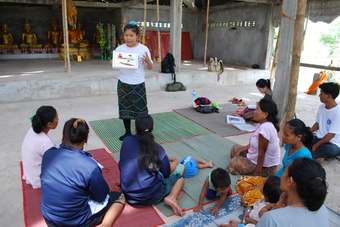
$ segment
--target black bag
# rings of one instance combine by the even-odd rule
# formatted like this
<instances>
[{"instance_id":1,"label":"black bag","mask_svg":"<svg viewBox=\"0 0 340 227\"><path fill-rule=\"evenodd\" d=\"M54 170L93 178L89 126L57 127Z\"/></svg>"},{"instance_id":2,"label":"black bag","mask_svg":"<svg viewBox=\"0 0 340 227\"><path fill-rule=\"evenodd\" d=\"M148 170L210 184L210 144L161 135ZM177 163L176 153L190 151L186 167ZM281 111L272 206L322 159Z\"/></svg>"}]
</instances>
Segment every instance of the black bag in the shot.
<instances>
[{"instance_id":1,"label":"black bag","mask_svg":"<svg viewBox=\"0 0 340 227\"><path fill-rule=\"evenodd\" d=\"M161 66L161 72L164 73L174 73L175 60L172 54L171 53L167 53L167 54L164 59L163 61L162 59Z\"/></svg>"},{"instance_id":2,"label":"black bag","mask_svg":"<svg viewBox=\"0 0 340 227\"><path fill-rule=\"evenodd\" d=\"M181 82L177 82L176 80L176 76L174 68L175 64L175 60L172 54L168 52L164 59L161 63L161 72L166 73L171 73L172 79L173 79L173 83L171 83L167 84L165 91L170 92L181 91L185 91L186 89L186 88Z\"/></svg>"},{"instance_id":3,"label":"black bag","mask_svg":"<svg viewBox=\"0 0 340 227\"><path fill-rule=\"evenodd\" d=\"M212 113L214 112L219 113L219 109L216 108L209 105L210 106L207 106L201 105L197 107L194 109L198 112L203 113Z\"/></svg>"}]
</instances>

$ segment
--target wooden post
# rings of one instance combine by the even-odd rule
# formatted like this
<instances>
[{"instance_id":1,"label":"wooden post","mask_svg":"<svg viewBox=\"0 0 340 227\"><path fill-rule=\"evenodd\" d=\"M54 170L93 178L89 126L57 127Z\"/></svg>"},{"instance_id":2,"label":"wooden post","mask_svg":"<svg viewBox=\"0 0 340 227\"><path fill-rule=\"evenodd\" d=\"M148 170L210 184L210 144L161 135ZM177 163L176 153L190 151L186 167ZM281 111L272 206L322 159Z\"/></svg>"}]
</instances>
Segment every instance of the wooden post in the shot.
<instances>
[{"instance_id":1,"label":"wooden post","mask_svg":"<svg viewBox=\"0 0 340 227\"><path fill-rule=\"evenodd\" d=\"M205 41L204 56L204 68L206 65L206 59L208 39L208 33L209 21L208 23L209 16L210 0L208 0L207 3L207 7L206 22L206 34Z\"/></svg>"},{"instance_id":2,"label":"wooden post","mask_svg":"<svg viewBox=\"0 0 340 227\"><path fill-rule=\"evenodd\" d=\"M304 37L304 21L305 17L306 5L307 0L298 0L296 18L295 22L294 37L293 51L292 62L292 68L291 72L290 81L288 101L286 117L286 121L288 121L294 118L296 101L297 91L297 86L299 74L300 61Z\"/></svg>"},{"instance_id":3,"label":"wooden post","mask_svg":"<svg viewBox=\"0 0 340 227\"><path fill-rule=\"evenodd\" d=\"M270 82L272 86L272 90L273 88L273 87L275 79L275 74L277 66L277 61L278 51L278 47L280 36L280 27L279 30L276 44L274 56L272 64L270 78Z\"/></svg>"},{"instance_id":4,"label":"wooden post","mask_svg":"<svg viewBox=\"0 0 340 227\"><path fill-rule=\"evenodd\" d=\"M142 39L142 43L145 44L146 29L146 20L147 6L147 0L144 0L144 23L143 28L144 30Z\"/></svg>"},{"instance_id":5,"label":"wooden post","mask_svg":"<svg viewBox=\"0 0 340 227\"><path fill-rule=\"evenodd\" d=\"M160 62L161 60L161 45L160 30L160 19L159 0L157 0L157 15L158 27L157 31L158 45L158 56L157 61Z\"/></svg>"},{"instance_id":6,"label":"wooden post","mask_svg":"<svg viewBox=\"0 0 340 227\"><path fill-rule=\"evenodd\" d=\"M69 54L69 43L68 30L67 13L67 4L66 0L62 0L62 17L63 27L64 45L64 54L65 68L65 72L67 71L70 76L72 75L71 70Z\"/></svg>"}]
</instances>

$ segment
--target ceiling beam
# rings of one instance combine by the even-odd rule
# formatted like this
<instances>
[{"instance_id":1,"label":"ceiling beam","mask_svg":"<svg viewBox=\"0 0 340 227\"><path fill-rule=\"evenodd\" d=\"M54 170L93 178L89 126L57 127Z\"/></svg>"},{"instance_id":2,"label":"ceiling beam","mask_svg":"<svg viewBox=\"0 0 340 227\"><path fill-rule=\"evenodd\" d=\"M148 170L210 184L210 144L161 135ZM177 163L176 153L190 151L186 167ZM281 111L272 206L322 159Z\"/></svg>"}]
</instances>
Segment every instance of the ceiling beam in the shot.
<instances>
[{"instance_id":1,"label":"ceiling beam","mask_svg":"<svg viewBox=\"0 0 340 227\"><path fill-rule=\"evenodd\" d=\"M97 2L80 1L73 1L74 5L77 7L85 7L102 8L119 8L121 7L121 3L113 3Z\"/></svg>"},{"instance_id":2,"label":"ceiling beam","mask_svg":"<svg viewBox=\"0 0 340 227\"><path fill-rule=\"evenodd\" d=\"M121 7L129 7L141 4L144 4L144 0L131 0L127 2L122 2L121 5ZM147 0L147 4L149 2L155 1L153 0Z\"/></svg>"},{"instance_id":3,"label":"ceiling beam","mask_svg":"<svg viewBox=\"0 0 340 227\"><path fill-rule=\"evenodd\" d=\"M61 1L59 0L0 0L0 2L5 3L10 3L27 4L31 4L44 5L48 5L61 4Z\"/></svg>"},{"instance_id":4,"label":"ceiling beam","mask_svg":"<svg viewBox=\"0 0 340 227\"><path fill-rule=\"evenodd\" d=\"M282 3L282 0L235 0L238 1L245 2L260 3L264 3L268 4L275 3Z\"/></svg>"}]
</instances>

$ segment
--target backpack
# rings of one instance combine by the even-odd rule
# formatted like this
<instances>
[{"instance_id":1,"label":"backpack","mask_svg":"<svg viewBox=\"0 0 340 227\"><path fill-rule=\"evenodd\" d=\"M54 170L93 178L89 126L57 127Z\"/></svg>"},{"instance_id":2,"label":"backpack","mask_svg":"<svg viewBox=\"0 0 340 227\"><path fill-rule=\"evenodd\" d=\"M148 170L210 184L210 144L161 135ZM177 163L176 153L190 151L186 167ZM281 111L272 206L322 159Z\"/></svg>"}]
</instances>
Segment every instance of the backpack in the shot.
<instances>
[{"instance_id":1,"label":"backpack","mask_svg":"<svg viewBox=\"0 0 340 227\"><path fill-rule=\"evenodd\" d=\"M164 59L164 60L161 61L161 72L164 73L174 73L175 60L172 54L171 53L167 53L167 54Z\"/></svg>"}]
</instances>

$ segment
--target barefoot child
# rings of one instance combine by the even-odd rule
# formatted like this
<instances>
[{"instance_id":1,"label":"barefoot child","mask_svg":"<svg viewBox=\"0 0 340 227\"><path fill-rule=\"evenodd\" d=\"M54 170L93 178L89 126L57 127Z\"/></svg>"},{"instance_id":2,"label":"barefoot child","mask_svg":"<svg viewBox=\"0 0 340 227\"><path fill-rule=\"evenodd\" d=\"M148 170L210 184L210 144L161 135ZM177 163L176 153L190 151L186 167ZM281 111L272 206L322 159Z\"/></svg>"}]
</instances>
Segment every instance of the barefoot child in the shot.
<instances>
[{"instance_id":1,"label":"barefoot child","mask_svg":"<svg viewBox=\"0 0 340 227\"><path fill-rule=\"evenodd\" d=\"M219 213L219 209L224 203L227 197L232 194L232 190L230 187L231 182L230 177L228 173L225 169L220 168L216 168L218 169L213 170L207 177L202 188L199 200L198 206L194 207L193 211L196 213L200 211L203 211L203 201L205 196L208 199L214 199L218 196L220 196L218 203L215 207L209 208L212 210L210 214L216 215Z\"/></svg>"},{"instance_id":2,"label":"barefoot child","mask_svg":"<svg viewBox=\"0 0 340 227\"><path fill-rule=\"evenodd\" d=\"M171 170L171 175L178 174L179 174L185 178L193 177L197 174L198 170L199 169L210 168L214 167L211 159L209 162L205 162L204 160L191 157L192 156L187 156L179 162L180 161L176 158L169 157L169 161L172 163L170 164Z\"/></svg>"}]
</instances>

